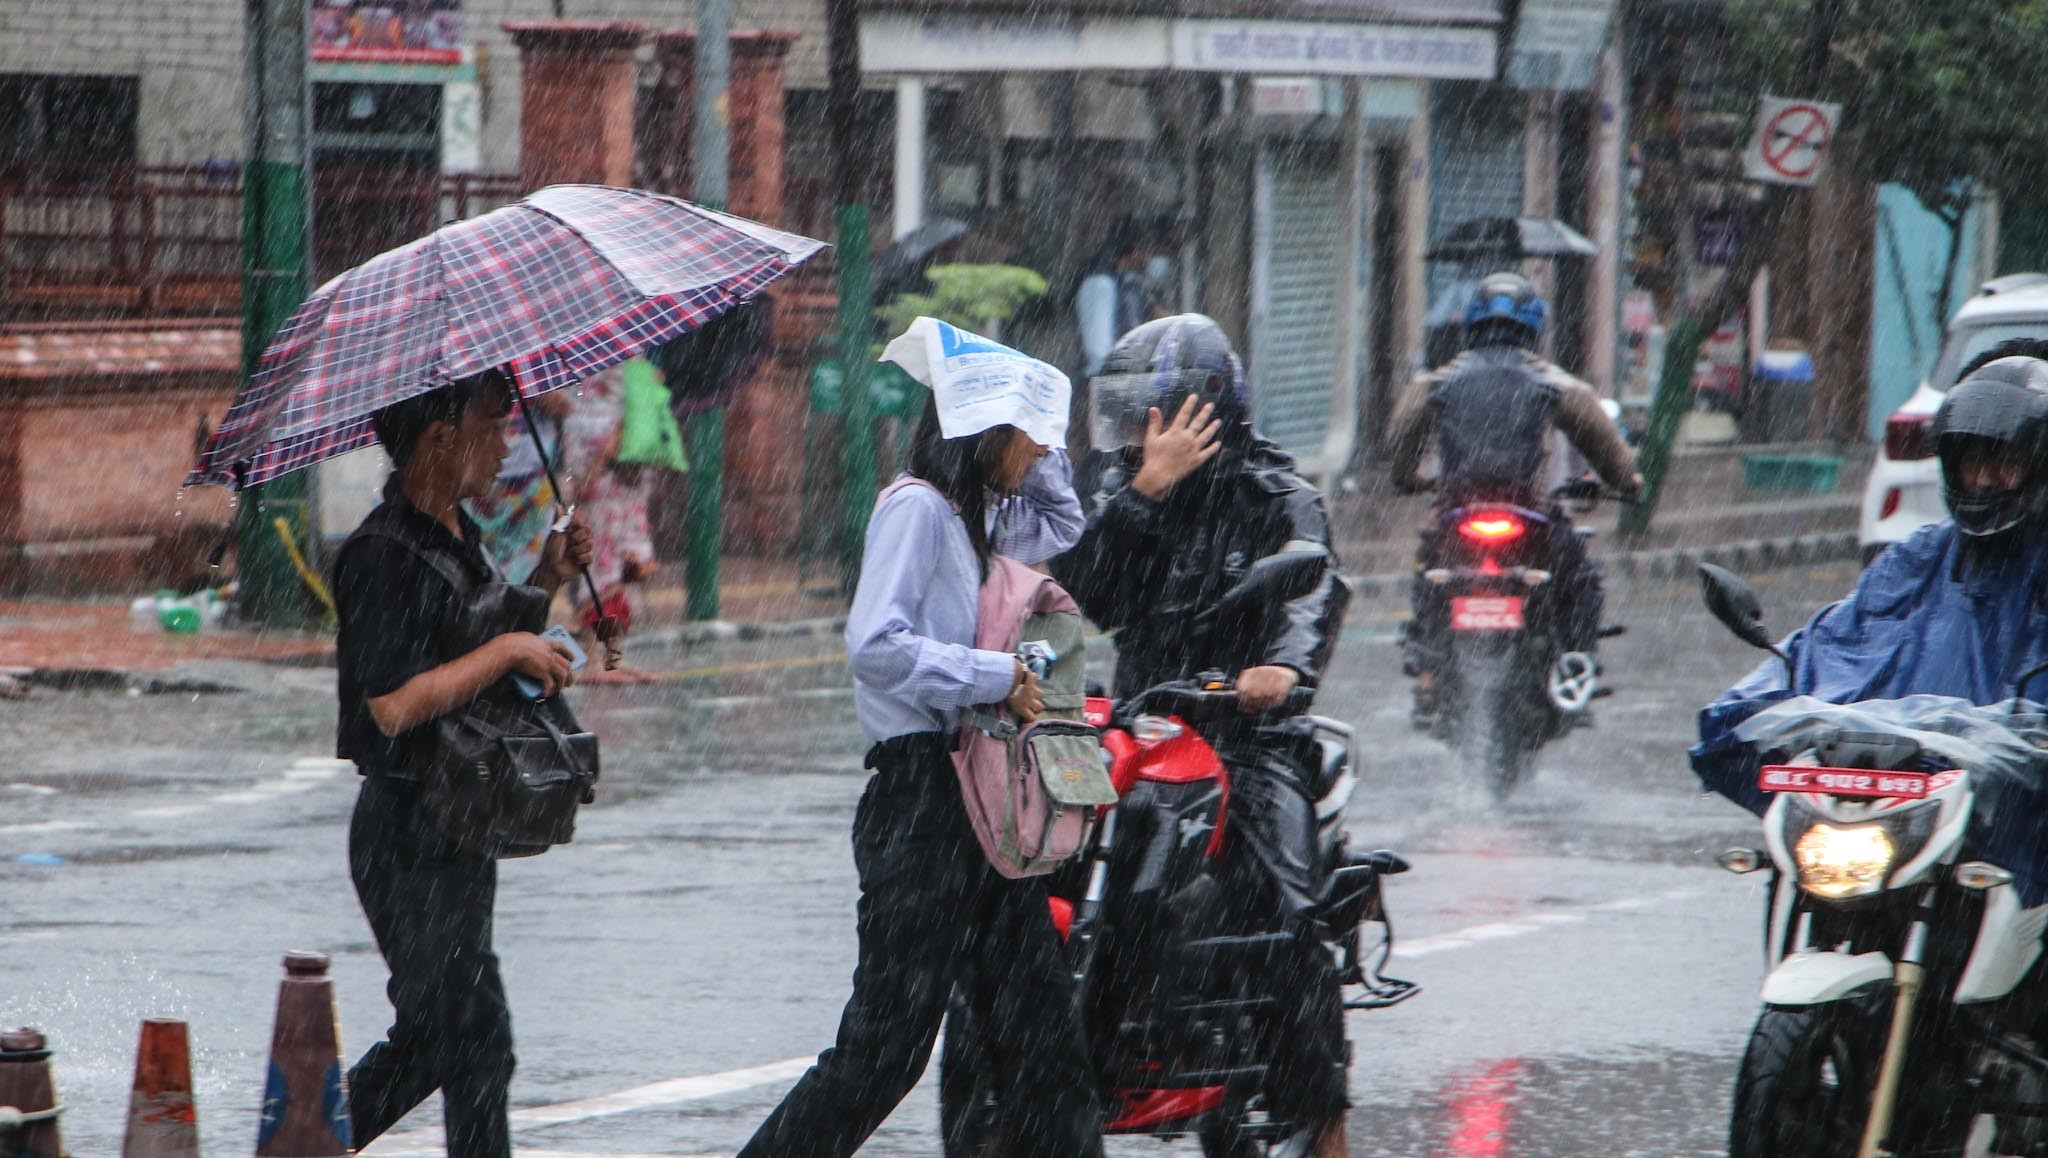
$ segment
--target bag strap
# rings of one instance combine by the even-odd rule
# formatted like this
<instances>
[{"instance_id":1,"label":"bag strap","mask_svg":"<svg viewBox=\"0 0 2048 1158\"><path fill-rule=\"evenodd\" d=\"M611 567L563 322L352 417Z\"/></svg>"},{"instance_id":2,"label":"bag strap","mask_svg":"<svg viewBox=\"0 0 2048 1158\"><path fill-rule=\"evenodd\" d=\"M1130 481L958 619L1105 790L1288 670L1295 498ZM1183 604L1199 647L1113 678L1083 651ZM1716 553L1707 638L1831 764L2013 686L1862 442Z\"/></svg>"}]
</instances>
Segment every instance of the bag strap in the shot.
<instances>
[{"instance_id":1,"label":"bag strap","mask_svg":"<svg viewBox=\"0 0 2048 1158\"><path fill-rule=\"evenodd\" d=\"M1019 728L1013 723L997 716L992 713L970 708L963 712L962 723L980 730L995 739L1006 740L1014 738L1019 732Z\"/></svg>"}]
</instances>

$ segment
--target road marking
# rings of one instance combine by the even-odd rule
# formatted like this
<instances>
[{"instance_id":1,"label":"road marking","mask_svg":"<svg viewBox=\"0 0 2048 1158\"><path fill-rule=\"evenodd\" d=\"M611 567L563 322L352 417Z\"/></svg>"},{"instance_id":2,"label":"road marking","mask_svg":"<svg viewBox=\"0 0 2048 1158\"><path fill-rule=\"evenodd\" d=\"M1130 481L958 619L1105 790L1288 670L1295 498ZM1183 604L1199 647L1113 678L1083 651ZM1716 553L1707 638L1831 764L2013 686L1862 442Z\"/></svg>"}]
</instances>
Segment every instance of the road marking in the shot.
<instances>
[{"instance_id":1,"label":"road marking","mask_svg":"<svg viewBox=\"0 0 2048 1158\"><path fill-rule=\"evenodd\" d=\"M91 827L88 823L79 821L50 820L37 822L26 822L0 826L0 834L18 835L75 831Z\"/></svg>"},{"instance_id":2,"label":"road marking","mask_svg":"<svg viewBox=\"0 0 2048 1158\"><path fill-rule=\"evenodd\" d=\"M542 1128L698 1101L770 1085L795 1082L814 1062L813 1057L804 1056L747 1068L657 1082L609 1094L562 1103L516 1109L508 1117L514 1130ZM1395 959L1422 956L1525 935L1558 926L1581 923L1591 914L1627 911L1690 898L1700 890L1687 888L1493 922L1397 944ZM363 1151L364 1158L439 1158L443 1151L432 1146L443 1137L442 1130L428 1129L385 1135ZM681 1155L582 1154L574 1152L537 1150L521 1146L521 1158L692 1158Z\"/></svg>"},{"instance_id":3,"label":"road marking","mask_svg":"<svg viewBox=\"0 0 2048 1158\"><path fill-rule=\"evenodd\" d=\"M795 1082L814 1062L814 1056L804 1056L752 1067L699 1076L670 1079L605 1095L562 1103L515 1109L508 1116L512 1129L532 1129L693 1102L777 1083ZM381 1137L363 1152L369 1158L399 1158L406 1148L427 1145L444 1136L441 1130L417 1130ZM530 1156L541 1153L521 1147L519 1153Z\"/></svg>"},{"instance_id":4,"label":"road marking","mask_svg":"<svg viewBox=\"0 0 2048 1158\"><path fill-rule=\"evenodd\" d=\"M1631 911L1693 897L1699 890L1686 888L1653 895L1627 898L1582 906L1560 911L1532 914L1507 921L1492 922L1436 935L1397 942L1393 955L1395 959L1420 957L1486 942L1528 935L1552 927L1583 922L1588 915Z\"/></svg>"}]
</instances>

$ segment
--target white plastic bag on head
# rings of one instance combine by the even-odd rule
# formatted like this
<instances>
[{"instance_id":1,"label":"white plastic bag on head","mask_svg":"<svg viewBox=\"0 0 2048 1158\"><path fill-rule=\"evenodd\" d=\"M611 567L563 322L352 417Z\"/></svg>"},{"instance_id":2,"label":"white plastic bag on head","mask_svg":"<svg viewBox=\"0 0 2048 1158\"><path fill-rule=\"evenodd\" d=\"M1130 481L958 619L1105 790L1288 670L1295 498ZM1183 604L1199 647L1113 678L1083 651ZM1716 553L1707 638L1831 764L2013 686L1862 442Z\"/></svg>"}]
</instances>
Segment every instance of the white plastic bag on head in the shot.
<instances>
[{"instance_id":1,"label":"white plastic bag on head","mask_svg":"<svg viewBox=\"0 0 2048 1158\"><path fill-rule=\"evenodd\" d=\"M964 437L1001 425L1013 425L1043 447L1065 450L1072 387L1066 375L1053 366L981 336L933 318L920 317L885 347L881 360L891 362L934 391L942 435L948 438Z\"/></svg>"}]
</instances>

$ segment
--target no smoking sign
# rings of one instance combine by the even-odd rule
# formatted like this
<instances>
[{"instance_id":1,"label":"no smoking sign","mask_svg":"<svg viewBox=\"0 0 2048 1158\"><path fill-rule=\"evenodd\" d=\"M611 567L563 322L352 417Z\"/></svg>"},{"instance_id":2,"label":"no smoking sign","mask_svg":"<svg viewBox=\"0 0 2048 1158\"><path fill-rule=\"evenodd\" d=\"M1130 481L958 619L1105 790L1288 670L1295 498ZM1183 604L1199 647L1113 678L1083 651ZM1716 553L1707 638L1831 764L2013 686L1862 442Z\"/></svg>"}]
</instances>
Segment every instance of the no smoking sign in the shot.
<instances>
[{"instance_id":1,"label":"no smoking sign","mask_svg":"<svg viewBox=\"0 0 2048 1158\"><path fill-rule=\"evenodd\" d=\"M1763 96L1756 131L1744 155L1745 175L1751 180L1809 187L1817 182L1838 122L1840 105Z\"/></svg>"}]
</instances>

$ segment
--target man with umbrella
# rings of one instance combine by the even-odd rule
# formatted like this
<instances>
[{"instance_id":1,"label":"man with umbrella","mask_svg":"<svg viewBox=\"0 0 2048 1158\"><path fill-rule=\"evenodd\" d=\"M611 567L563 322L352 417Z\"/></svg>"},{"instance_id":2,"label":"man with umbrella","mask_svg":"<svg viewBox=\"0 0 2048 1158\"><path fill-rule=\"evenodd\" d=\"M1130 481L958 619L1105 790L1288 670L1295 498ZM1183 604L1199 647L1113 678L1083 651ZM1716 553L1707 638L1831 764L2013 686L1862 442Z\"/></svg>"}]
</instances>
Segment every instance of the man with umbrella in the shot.
<instances>
[{"instance_id":1,"label":"man with umbrella","mask_svg":"<svg viewBox=\"0 0 2048 1158\"><path fill-rule=\"evenodd\" d=\"M560 185L388 252L320 287L283 325L186 481L249 487L377 440L396 465L382 504L343 548L334 564L340 708L337 750L366 776L349 835L350 874L390 970L395 1026L350 1072L353 1147L365 1146L438 1088L444 1093L449 1158L510 1158L506 1092L513 1067L510 1020L491 942L496 862L434 823L418 775L446 772L431 724L466 707L507 677L525 677L543 700L571 683L570 652L540 637L552 596L579 571L590 590L591 536L564 510L533 574L503 584L461 502L489 490L505 457L508 417L531 397L579 381L703 325L749 299L823 247L820 243L644 191Z\"/></svg>"}]
</instances>

